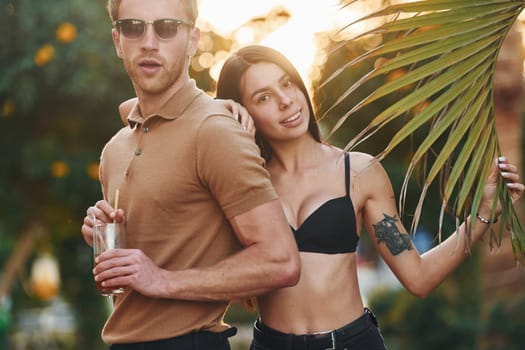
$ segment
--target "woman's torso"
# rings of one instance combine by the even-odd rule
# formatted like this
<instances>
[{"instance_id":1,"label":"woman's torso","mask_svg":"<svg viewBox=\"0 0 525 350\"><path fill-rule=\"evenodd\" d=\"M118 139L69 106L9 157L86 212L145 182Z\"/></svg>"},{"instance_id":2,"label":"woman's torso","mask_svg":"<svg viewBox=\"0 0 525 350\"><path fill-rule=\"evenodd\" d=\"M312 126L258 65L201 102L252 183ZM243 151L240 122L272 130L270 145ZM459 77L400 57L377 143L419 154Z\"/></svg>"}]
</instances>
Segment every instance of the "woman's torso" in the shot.
<instances>
[{"instance_id":1,"label":"woman's torso","mask_svg":"<svg viewBox=\"0 0 525 350\"><path fill-rule=\"evenodd\" d=\"M345 207L350 211L345 218L332 218L339 221L346 220L351 224L345 226L344 232L326 234L318 225L317 240L325 238L338 241L322 245L320 249L305 248L300 252L302 267L300 281L296 286L277 290L258 298L260 317L267 326L285 333L302 334L320 332L341 327L362 315L364 306L361 297L357 278L355 242L351 235L357 235L361 222L361 213L365 199L359 190L359 186L355 183L352 162L360 162L359 155L351 153L350 158L349 187L345 182L345 164L342 151L334 147L320 144L323 157L296 172L283 172L269 166L273 184L281 199L285 213L292 228L297 228L296 239L301 241L301 230L306 221L320 220L317 216L330 214L330 210L318 210L329 202L340 201L347 196L347 188L351 198L350 205ZM341 246L340 253L334 253L339 243ZM354 245L354 249L346 247L344 245Z\"/></svg>"}]
</instances>

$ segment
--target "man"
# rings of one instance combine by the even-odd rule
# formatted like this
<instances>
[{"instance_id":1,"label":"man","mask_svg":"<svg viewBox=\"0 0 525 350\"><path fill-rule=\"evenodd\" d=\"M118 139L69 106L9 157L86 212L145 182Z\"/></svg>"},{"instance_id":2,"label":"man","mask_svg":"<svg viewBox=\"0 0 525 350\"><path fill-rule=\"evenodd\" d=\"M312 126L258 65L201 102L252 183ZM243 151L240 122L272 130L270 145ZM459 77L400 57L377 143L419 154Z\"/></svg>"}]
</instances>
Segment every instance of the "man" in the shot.
<instances>
[{"instance_id":1,"label":"man","mask_svg":"<svg viewBox=\"0 0 525 350\"><path fill-rule=\"evenodd\" d=\"M125 286L125 294L114 296L114 309L103 328L102 337L113 349L229 349L227 337L232 333L222 319L230 301L261 294L273 289L296 284L299 278L300 263L296 245L257 148L249 134L244 131L223 105L204 94L189 77L189 60L196 50L200 31L194 26L197 16L196 0L108 0L108 8L115 27L112 32L117 55L122 59L134 86L138 101L127 118L127 125L107 143L102 152L100 176L105 200L89 208L82 230L85 240L92 244L93 215L99 221L126 220L126 249L116 249L98 256L94 270L95 280L106 288ZM119 190L118 208L113 208L113 196Z\"/></svg>"}]
</instances>

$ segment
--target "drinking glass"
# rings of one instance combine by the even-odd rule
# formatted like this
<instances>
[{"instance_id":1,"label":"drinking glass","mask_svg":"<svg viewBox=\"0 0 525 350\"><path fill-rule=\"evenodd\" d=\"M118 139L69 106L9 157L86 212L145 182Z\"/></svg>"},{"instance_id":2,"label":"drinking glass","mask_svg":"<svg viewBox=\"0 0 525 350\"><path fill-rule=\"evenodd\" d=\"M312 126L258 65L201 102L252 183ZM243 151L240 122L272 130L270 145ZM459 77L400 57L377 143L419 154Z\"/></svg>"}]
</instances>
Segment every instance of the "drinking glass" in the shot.
<instances>
[{"instance_id":1,"label":"drinking glass","mask_svg":"<svg viewBox=\"0 0 525 350\"><path fill-rule=\"evenodd\" d=\"M113 222L109 223L99 223L94 226L93 235L93 248L94 258L95 258L107 250L124 247L125 227L123 223L118 223ZM110 296L116 294L120 294L124 293L124 288L120 287L114 288L104 288L101 284L102 281L96 281L96 287L103 296Z\"/></svg>"}]
</instances>

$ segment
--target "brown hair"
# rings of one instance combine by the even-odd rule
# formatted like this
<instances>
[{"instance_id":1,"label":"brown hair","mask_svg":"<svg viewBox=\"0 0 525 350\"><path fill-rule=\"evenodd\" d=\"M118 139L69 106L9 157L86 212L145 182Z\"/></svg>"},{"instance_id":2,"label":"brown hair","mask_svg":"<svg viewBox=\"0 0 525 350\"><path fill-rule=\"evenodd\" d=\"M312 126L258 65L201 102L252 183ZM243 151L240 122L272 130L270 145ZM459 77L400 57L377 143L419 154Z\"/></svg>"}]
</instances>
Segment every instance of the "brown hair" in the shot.
<instances>
[{"instance_id":1,"label":"brown hair","mask_svg":"<svg viewBox=\"0 0 525 350\"><path fill-rule=\"evenodd\" d=\"M281 53L269 47L258 45L251 45L242 48L235 53L226 61L221 70L217 84L217 98L224 99L231 99L242 104L241 79L248 68L253 65L262 62L272 63L284 70L291 80L300 90L305 95L310 113L310 117L308 129L316 141L321 142L321 138L319 128L309 94L305 85L299 73L289 60ZM272 153L269 145L260 134L256 131L256 141L265 160L269 161Z\"/></svg>"},{"instance_id":2,"label":"brown hair","mask_svg":"<svg viewBox=\"0 0 525 350\"><path fill-rule=\"evenodd\" d=\"M198 7L197 0L178 0L182 2L184 7L186 11L187 19L195 23L197 19L198 15ZM119 17L119 8L122 0L107 0L107 9L110 16L112 22L116 21Z\"/></svg>"}]
</instances>

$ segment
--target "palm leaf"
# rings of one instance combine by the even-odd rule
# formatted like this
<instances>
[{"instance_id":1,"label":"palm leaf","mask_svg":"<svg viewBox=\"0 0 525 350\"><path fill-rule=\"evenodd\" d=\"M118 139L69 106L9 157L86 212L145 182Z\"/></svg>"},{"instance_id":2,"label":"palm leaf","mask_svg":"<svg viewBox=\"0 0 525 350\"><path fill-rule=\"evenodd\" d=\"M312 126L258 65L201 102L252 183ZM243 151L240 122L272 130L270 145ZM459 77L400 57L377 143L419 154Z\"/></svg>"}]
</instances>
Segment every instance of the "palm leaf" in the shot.
<instances>
[{"instance_id":1,"label":"palm leaf","mask_svg":"<svg viewBox=\"0 0 525 350\"><path fill-rule=\"evenodd\" d=\"M470 217L471 229L476 223L475 219L481 201L485 180L495 155L500 153L496 131L493 100L493 82L497 57L507 33L525 6L525 0L513 1L489 0L422 0L389 5L348 25L350 27L359 22L382 19L373 29L342 42L327 54L334 55L349 42L370 35L382 35L383 43L346 63L323 81L321 88L335 80L350 69L367 60L382 59L383 63L374 67L355 83L346 89L326 111L321 118L344 104L347 98L373 79L403 68L405 74L397 79L388 81L363 98L339 118L329 133L329 138L351 119L359 111L383 98L408 90L404 96L382 110L353 138L346 145L345 150L352 149L384 128L396 128L393 137L376 158L381 160L388 156L396 147L419 130L429 130L425 138L417 145L406 173L400 197L401 211L406 201L406 188L416 169L423 169L425 177L410 231L416 231L429 186L436 181L440 182L442 207L439 223L439 238L445 211L450 211L458 218ZM500 245L505 227L510 233L515 257L518 261L525 261L525 235L502 179L498 185L498 197L503 206L498 234L490 230L490 244ZM426 104L426 109L411 117L413 109ZM406 123L393 123L400 118L406 118ZM344 8L357 0L344 2ZM495 216L496 200L492 212L492 220ZM429 159L433 160L428 170Z\"/></svg>"}]
</instances>

